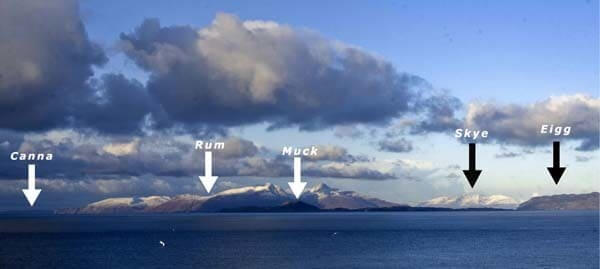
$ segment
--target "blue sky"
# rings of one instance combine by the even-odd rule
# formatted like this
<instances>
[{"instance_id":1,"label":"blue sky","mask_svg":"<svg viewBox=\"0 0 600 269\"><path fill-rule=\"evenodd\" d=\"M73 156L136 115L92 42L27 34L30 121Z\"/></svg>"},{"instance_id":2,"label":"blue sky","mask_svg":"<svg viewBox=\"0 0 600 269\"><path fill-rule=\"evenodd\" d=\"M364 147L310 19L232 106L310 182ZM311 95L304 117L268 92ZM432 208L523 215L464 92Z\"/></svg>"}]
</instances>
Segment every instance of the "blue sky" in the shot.
<instances>
[{"instance_id":1,"label":"blue sky","mask_svg":"<svg viewBox=\"0 0 600 269\"><path fill-rule=\"evenodd\" d=\"M591 192L598 189L598 130L600 70L599 63L599 1L576 1L372 1L240 1L82 1L73 14L56 16L57 25L62 26L61 17L82 21L87 37L80 33L74 40L100 44L99 50L108 57L105 65L101 59L49 56L49 66L64 64L81 70L89 67L94 71L76 78L92 96L101 96L114 87L117 98L139 102L127 103L99 99L87 105L96 109L90 112L74 103L64 106L85 112L65 115L64 119L31 121L49 127L43 128L15 124L0 116L0 150L12 140L3 141L4 131L24 137L20 148L43 148L50 140L57 145L46 150L82 153L90 144L120 163L150 162L152 151L147 160L121 153L131 148L141 156L142 146L156 143L165 148L182 141L208 138L200 134L226 128L229 138L244 139L262 150L254 156L244 156L239 162L252 162L261 155L275 154L284 146L320 145L341 148L354 157L365 156L375 161L364 163L374 172L395 173L396 179L364 178L320 173L306 176L309 186L322 182L338 187L401 203L421 201L439 196L455 196L470 192L507 195L521 201L540 194ZM283 51L298 43L313 49L325 47L332 50L356 48L364 58L378 63L377 70L364 69L365 76L386 73L385 64L395 67L392 76L406 73L423 78L432 88L407 98L421 103L415 108L400 109L386 106L385 99L374 93L381 105L369 103L369 87L355 89L358 98L349 102L360 114L336 118L338 110L330 105L323 107L323 118L318 114L302 119L302 101L297 111L280 107L282 116L271 115L259 104L231 108L233 117L223 114L223 122L206 123L204 104L227 112L232 104L221 105L219 86L212 96L212 84L192 79L197 84L186 88L169 82L187 79L189 75L205 78L206 67L193 61L206 58L222 64L215 72L234 77L238 61L226 62L220 52L202 38L194 41L211 53L200 56L180 44L188 41L177 34L187 31L198 33L210 29L235 41L238 36L212 25L218 19L222 25L232 20L246 28L244 21L266 21L278 23L276 30L293 32L295 43L270 44ZM97 168L102 180L67 178L64 183L61 172L53 174L60 185L48 177L47 185L55 195L84 186L88 196L76 198L78 202L121 195L173 194L194 191L190 186L124 191L108 182L100 159L85 160L84 173ZM452 137L455 127L490 129L490 139L478 142L478 167L484 171L475 189L470 189L461 171L467 167L467 145ZM574 125L573 135L563 139L562 162L569 168L559 186L554 185L546 170L551 164L551 137L536 134L540 123ZM162 179L160 172L120 170L110 177L132 177L132 182L159 181L167 185L183 182L192 168L183 165ZM288 178L279 174L273 176L237 174L221 167L230 174L219 179L233 186L274 182L286 187ZM250 67L255 74L264 71L280 80L271 60L259 58L262 52L247 52L242 42L229 53L264 62L264 66ZM149 47L175 48L189 72L171 68L167 60L155 58ZM163 121L169 132L184 126L169 137L159 128L136 129L149 118ZM38 64L22 54L0 52L0 60ZM32 37L40 52L53 51L55 39ZM411 144L411 149L389 151L380 146L383 141ZM190 92L207 91L206 100L186 106ZM365 115L382 108L398 111L374 120ZM165 102L175 92L185 96L180 107ZM355 164L333 162L324 164L320 169L338 165L350 172ZM445 106L439 112L426 98L429 93ZM340 130L354 130L362 135L358 137L339 136ZM301 89L305 95L332 89L333 88ZM288 65L278 67L292 74L304 75ZM287 78L286 85L314 85ZM66 156L65 167L82 160ZM418 129L430 120L436 129ZM345 92L332 90L333 98L342 98ZM145 40L141 28L156 36ZM268 127L282 122L284 127L269 131ZM238 121L253 113L267 115ZM0 111L8 111L19 99L5 108L0 102ZM69 50L79 44L59 44ZM11 170L0 177L13 177L16 173ZM122 149L117 153L105 151L109 147ZM157 18L161 26L153 25L149 18ZM82 147L64 150L68 143ZM29 84L16 80L15 84L27 88ZM108 80L101 75L123 75ZM303 126L318 126L309 130L301 130ZM70 11L69 4L57 9ZM374 89L385 92L389 85ZM171 139L163 145L155 140ZM181 107L187 117L177 114ZM453 99L461 104L452 108ZM153 26L163 32L151 32ZM184 157L178 162L189 164ZM47 89L61 88L51 84ZM97 78L96 85L88 78Z\"/></svg>"}]
</instances>

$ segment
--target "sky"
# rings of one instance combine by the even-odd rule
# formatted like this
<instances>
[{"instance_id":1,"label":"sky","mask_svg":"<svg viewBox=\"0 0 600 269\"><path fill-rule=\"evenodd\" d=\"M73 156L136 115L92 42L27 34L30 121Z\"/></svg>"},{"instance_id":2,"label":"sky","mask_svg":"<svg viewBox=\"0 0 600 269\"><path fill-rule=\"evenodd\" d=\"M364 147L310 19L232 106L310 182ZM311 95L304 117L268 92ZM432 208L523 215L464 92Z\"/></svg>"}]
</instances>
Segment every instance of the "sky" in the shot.
<instances>
[{"instance_id":1,"label":"sky","mask_svg":"<svg viewBox=\"0 0 600 269\"><path fill-rule=\"evenodd\" d=\"M381 1L366 3L362 1L241 2L233 1L128 1L124 3L101 1L11 2L0 3L0 161L0 210L29 209L21 191L26 185L27 162L9 160L12 152L54 153L55 160L37 162L38 186L43 190L35 208L48 209L79 206L108 197L191 194L207 194L196 177L203 174L203 153L193 149L195 139L225 141L225 150L214 152L214 174L220 177L213 191L271 182L286 188L292 176L292 157L281 155L282 146L319 146L320 156L303 160L303 176L309 187L325 181L328 185L399 203L414 203L441 196L458 196L467 193L507 195L521 202L537 195L598 191L599 112L599 1ZM461 172L468 167L468 142L477 142L477 168L484 171L472 189ZM561 164L568 168L557 186L545 168L552 165L552 144L556 140L561 141ZM452 136L457 127L489 131L488 139L458 140ZM573 127L570 136L543 135L538 132L543 123Z\"/></svg>"}]
</instances>

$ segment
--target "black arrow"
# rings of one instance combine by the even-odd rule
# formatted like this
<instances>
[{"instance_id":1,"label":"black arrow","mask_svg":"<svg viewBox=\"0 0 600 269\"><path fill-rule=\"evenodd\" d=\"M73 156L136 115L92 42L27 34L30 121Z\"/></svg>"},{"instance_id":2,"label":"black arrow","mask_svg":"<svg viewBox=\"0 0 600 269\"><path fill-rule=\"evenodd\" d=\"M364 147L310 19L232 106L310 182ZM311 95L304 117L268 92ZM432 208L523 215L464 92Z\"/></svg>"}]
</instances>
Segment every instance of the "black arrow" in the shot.
<instances>
[{"instance_id":1,"label":"black arrow","mask_svg":"<svg viewBox=\"0 0 600 269\"><path fill-rule=\"evenodd\" d=\"M469 143L469 170L462 170L465 175L471 187L473 188L479 177L482 171L483 170L476 170L476 144L474 143Z\"/></svg>"},{"instance_id":2,"label":"black arrow","mask_svg":"<svg viewBox=\"0 0 600 269\"><path fill-rule=\"evenodd\" d=\"M547 168L553 179L556 185L557 184L558 184L563 174L566 169L565 167L560 167L560 142L558 141L554 141L553 144L553 167L549 167Z\"/></svg>"}]
</instances>

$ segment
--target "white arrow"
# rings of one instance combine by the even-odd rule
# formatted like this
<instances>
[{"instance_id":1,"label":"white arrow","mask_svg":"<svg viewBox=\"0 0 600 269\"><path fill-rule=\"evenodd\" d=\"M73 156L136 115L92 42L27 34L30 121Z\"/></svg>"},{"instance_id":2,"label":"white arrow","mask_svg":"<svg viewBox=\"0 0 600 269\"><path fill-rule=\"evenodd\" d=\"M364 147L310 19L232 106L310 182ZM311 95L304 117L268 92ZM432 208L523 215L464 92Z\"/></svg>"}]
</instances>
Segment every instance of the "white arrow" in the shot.
<instances>
[{"instance_id":1,"label":"white arrow","mask_svg":"<svg viewBox=\"0 0 600 269\"><path fill-rule=\"evenodd\" d=\"M199 178L205 189L206 189L207 193L211 193L210 192L218 178L218 176L212 176L212 152L206 150L205 155L205 176L199 176Z\"/></svg>"},{"instance_id":2,"label":"white arrow","mask_svg":"<svg viewBox=\"0 0 600 269\"><path fill-rule=\"evenodd\" d=\"M288 182L289 185L296 198L299 199L307 183L305 182L301 182L301 158L299 157L294 157L294 182Z\"/></svg>"},{"instance_id":3,"label":"white arrow","mask_svg":"<svg viewBox=\"0 0 600 269\"><path fill-rule=\"evenodd\" d=\"M24 189L22 190L28 201L30 205L30 206L34 206L35 202L37 199L41 191L41 189L36 189L35 186L35 165L33 164L29 164L28 167L28 189Z\"/></svg>"}]
</instances>

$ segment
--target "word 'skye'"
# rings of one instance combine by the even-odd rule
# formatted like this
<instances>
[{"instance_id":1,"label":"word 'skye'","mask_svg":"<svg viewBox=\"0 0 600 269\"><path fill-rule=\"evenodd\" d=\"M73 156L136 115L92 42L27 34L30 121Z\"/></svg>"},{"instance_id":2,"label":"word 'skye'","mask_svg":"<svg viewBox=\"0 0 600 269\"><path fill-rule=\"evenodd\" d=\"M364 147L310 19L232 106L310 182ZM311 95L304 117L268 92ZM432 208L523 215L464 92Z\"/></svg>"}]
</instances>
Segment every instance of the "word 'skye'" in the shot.
<instances>
[{"instance_id":1,"label":"word 'skye'","mask_svg":"<svg viewBox=\"0 0 600 269\"><path fill-rule=\"evenodd\" d=\"M49 153L26 153L12 152L10 155L10 159L16 161L16 160L27 161L42 161L46 160L49 161L53 159L53 154Z\"/></svg>"},{"instance_id":2,"label":"word 'skye'","mask_svg":"<svg viewBox=\"0 0 600 269\"><path fill-rule=\"evenodd\" d=\"M483 138L487 138L488 136L488 131L486 130L480 131L482 130L471 130L467 128L464 129L460 128L455 130L455 137L458 138L464 137L465 138L471 138L475 140L479 137Z\"/></svg>"}]
</instances>

